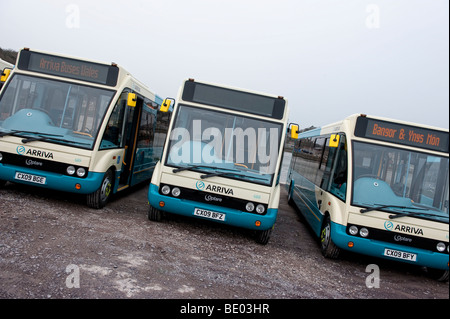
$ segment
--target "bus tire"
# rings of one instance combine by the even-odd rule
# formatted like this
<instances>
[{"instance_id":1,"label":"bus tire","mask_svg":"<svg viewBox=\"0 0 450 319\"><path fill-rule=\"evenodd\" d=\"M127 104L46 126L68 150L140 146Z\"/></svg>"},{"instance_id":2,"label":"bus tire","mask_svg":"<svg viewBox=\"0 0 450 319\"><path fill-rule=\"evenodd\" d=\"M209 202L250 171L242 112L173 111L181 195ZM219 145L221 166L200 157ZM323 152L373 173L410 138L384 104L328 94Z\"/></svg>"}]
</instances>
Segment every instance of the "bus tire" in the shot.
<instances>
[{"instance_id":1,"label":"bus tire","mask_svg":"<svg viewBox=\"0 0 450 319\"><path fill-rule=\"evenodd\" d=\"M334 243L332 240L331 235L331 220L329 215L327 214L323 223L320 235L320 244L322 255L327 258L334 259L335 259L339 256L340 250Z\"/></svg>"},{"instance_id":2,"label":"bus tire","mask_svg":"<svg viewBox=\"0 0 450 319\"><path fill-rule=\"evenodd\" d=\"M159 210L151 206L150 205L148 212L148 219L151 221L160 222L162 219L162 212Z\"/></svg>"},{"instance_id":3,"label":"bus tire","mask_svg":"<svg viewBox=\"0 0 450 319\"><path fill-rule=\"evenodd\" d=\"M449 281L449 270L445 270L429 268L427 270L430 277L440 282L445 282Z\"/></svg>"},{"instance_id":4,"label":"bus tire","mask_svg":"<svg viewBox=\"0 0 450 319\"><path fill-rule=\"evenodd\" d=\"M256 241L258 244L265 245L267 244L271 236L271 235L273 228L274 227L270 228L270 229L262 231L256 231Z\"/></svg>"},{"instance_id":5,"label":"bus tire","mask_svg":"<svg viewBox=\"0 0 450 319\"><path fill-rule=\"evenodd\" d=\"M107 202L108 202L112 192L113 188L113 174L111 170L108 170L105 174L101 184L98 190L92 193L87 195L87 203L88 207L96 209L100 209L106 206Z\"/></svg>"}]
</instances>

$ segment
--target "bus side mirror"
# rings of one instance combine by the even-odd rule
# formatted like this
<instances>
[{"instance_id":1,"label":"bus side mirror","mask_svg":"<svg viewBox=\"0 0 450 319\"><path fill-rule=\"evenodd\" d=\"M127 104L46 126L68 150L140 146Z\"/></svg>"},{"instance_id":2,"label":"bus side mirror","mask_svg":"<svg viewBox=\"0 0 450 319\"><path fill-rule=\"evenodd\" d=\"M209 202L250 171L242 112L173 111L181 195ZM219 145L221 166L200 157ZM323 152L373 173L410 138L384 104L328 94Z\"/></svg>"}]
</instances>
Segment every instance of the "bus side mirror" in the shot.
<instances>
[{"instance_id":1,"label":"bus side mirror","mask_svg":"<svg viewBox=\"0 0 450 319\"><path fill-rule=\"evenodd\" d=\"M134 93L128 93L127 101L127 105L130 107L135 107L137 102L137 95Z\"/></svg>"},{"instance_id":2,"label":"bus side mirror","mask_svg":"<svg viewBox=\"0 0 450 319\"><path fill-rule=\"evenodd\" d=\"M8 78L11 72L11 69L5 68L2 73L1 75L0 82L1 83L5 83Z\"/></svg>"},{"instance_id":3,"label":"bus side mirror","mask_svg":"<svg viewBox=\"0 0 450 319\"><path fill-rule=\"evenodd\" d=\"M338 147L340 138L341 137L337 134L332 134L330 138L329 147L335 148Z\"/></svg>"},{"instance_id":4,"label":"bus side mirror","mask_svg":"<svg viewBox=\"0 0 450 319\"><path fill-rule=\"evenodd\" d=\"M167 98L163 101L163 102L160 108L160 111L163 112L168 112L172 103L173 99Z\"/></svg>"},{"instance_id":5,"label":"bus side mirror","mask_svg":"<svg viewBox=\"0 0 450 319\"><path fill-rule=\"evenodd\" d=\"M290 128L290 137L293 139L298 139L299 127L297 124L291 124L289 130Z\"/></svg>"}]
</instances>

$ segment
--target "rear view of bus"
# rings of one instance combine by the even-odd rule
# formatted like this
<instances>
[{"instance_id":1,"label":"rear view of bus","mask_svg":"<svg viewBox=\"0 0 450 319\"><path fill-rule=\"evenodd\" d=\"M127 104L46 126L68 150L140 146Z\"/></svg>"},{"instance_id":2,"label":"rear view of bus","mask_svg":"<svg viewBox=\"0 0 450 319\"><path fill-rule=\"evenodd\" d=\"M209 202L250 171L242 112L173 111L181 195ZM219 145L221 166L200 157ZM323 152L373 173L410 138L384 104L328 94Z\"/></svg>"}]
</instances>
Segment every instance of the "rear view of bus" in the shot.
<instances>
[{"instance_id":1,"label":"rear view of bus","mask_svg":"<svg viewBox=\"0 0 450 319\"><path fill-rule=\"evenodd\" d=\"M257 234L257 241L263 244L267 244L276 219L280 193L279 176L287 117L287 102L283 97L263 94L190 80L183 83L177 99L162 159L155 169L149 191L149 220L160 220L162 212L177 214L255 230Z\"/></svg>"},{"instance_id":2,"label":"rear view of bus","mask_svg":"<svg viewBox=\"0 0 450 319\"><path fill-rule=\"evenodd\" d=\"M7 181L86 195L88 206L98 209L106 205L110 195L151 178L152 171L161 154L171 112L160 112L161 99L154 94L125 70L114 63L108 64L49 53L24 49L19 54L16 67L9 75L0 95L0 186L4 186Z\"/></svg>"}]
</instances>

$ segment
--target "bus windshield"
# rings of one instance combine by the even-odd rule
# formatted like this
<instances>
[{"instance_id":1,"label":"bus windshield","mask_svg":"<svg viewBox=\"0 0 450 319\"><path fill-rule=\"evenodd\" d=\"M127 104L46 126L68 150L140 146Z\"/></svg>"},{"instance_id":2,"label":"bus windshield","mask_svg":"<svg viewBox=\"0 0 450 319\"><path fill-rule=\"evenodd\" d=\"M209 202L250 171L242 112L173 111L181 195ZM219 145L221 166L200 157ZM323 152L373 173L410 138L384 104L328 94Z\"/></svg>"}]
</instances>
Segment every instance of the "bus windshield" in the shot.
<instances>
[{"instance_id":1,"label":"bus windshield","mask_svg":"<svg viewBox=\"0 0 450 319\"><path fill-rule=\"evenodd\" d=\"M37 140L44 140L48 142L63 144L81 148L93 149L96 137L106 112L114 94L114 91L67 82L53 80L19 74L15 74L4 91L0 99L0 136L13 135L25 137L24 142L31 142Z\"/></svg>"},{"instance_id":2,"label":"bus windshield","mask_svg":"<svg viewBox=\"0 0 450 319\"><path fill-rule=\"evenodd\" d=\"M406 216L411 216L449 223L449 157L442 157L430 154L374 144L355 142L353 144L353 200L352 204L369 208L360 212L376 209L391 212L390 218L396 218Z\"/></svg>"},{"instance_id":3,"label":"bus windshield","mask_svg":"<svg viewBox=\"0 0 450 319\"><path fill-rule=\"evenodd\" d=\"M209 109L180 105L178 110L170 138L169 151L166 164L170 166L179 168L197 170L205 173L201 178L206 178L214 176L221 176L266 185L272 184L277 161L283 124Z\"/></svg>"}]
</instances>

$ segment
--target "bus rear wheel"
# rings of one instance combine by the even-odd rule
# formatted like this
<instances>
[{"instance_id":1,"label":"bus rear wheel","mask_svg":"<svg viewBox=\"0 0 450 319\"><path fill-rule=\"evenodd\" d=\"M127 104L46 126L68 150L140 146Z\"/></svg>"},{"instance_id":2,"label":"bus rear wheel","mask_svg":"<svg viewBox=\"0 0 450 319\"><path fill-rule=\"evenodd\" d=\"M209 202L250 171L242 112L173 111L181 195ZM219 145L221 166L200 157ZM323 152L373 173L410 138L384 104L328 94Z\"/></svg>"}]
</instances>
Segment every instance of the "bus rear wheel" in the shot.
<instances>
[{"instance_id":1,"label":"bus rear wheel","mask_svg":"<svg viewBox=\"0 0 450 319\"><path fill-rule=\"evenodd\" d=\"M113 188L113 174L111 170L108 170L106 173L98 190L92 193L87 195L87 204L90 208L99 209L105 207L111 195Z\"/></svg>"},{"instance_id":2,"label":"bus rear wheel","mask_svg":"<svg viewBox=\"0 0 450 319\"><path fill-rule=\"evenodd\" d=\"M320 235L320 244L322 255L327 258L335 259L339 256L340 250L334 243L332 240L331 235L331 221L329 215L326 215L325 219L323 223Z\"/></svg>"}]
</instances>

